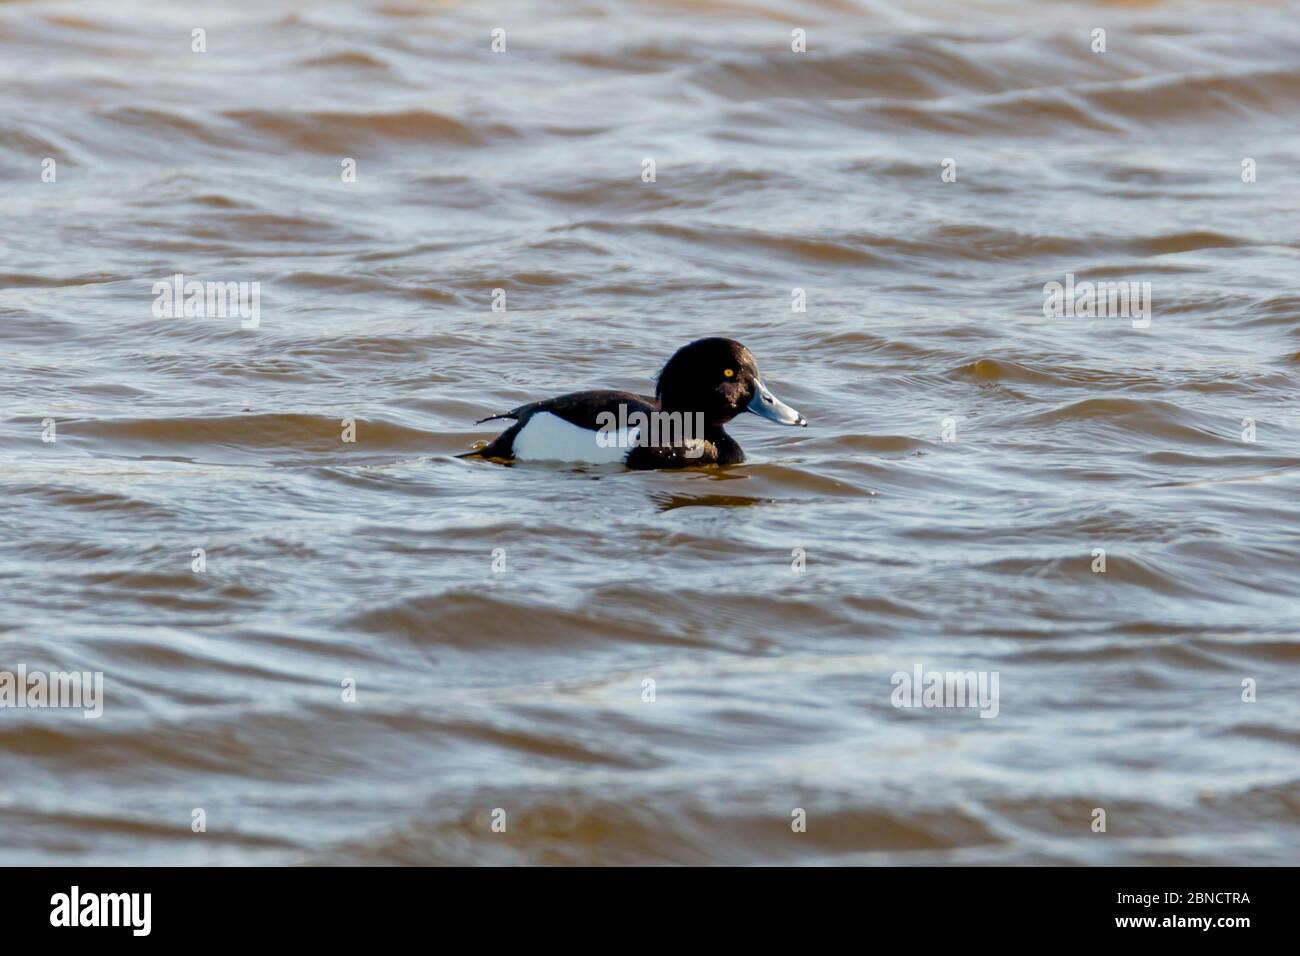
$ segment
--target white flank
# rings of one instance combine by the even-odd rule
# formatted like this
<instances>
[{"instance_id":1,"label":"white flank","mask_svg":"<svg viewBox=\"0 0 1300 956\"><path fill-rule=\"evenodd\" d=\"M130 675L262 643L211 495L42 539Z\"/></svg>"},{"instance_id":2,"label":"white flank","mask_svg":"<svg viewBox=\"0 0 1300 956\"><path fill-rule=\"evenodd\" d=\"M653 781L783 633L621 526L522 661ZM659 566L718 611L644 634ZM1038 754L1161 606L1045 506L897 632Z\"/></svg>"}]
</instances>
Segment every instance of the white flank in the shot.
<instances>
[{"instance_id":1,"label":"white flank","mask_svg":"<svg viewBox=\"0 0 1300 956\"><path fill-rule=\"evenodd\" d=\"M574 425L548 412L540 412L533 415L513 440L514 457L521 461L552 461L602 464L623 463L635 444L638 429L634 428L617 433L611 431L607 439L611 447L602 447L597 441L598 432Z\"/></svg>"}]
</instances>

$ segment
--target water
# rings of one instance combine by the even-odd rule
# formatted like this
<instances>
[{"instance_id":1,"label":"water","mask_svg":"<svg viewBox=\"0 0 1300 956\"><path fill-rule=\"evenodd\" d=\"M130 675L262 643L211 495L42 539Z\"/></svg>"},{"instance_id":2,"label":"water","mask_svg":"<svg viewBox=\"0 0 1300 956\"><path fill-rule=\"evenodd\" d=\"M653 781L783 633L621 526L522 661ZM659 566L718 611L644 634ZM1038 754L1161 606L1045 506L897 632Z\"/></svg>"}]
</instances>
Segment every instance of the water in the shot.
<instances>
[{"instance_id":1,"label":"water","mask_svg":"<svg viewBox=\"0 0 1300 956\"><path fill-rule=\"evenodd\" d=\"M103 671L105 712L0 708L0 860L11 863L1294 863L1300 842L1297 607L1300 458L1298 234L1300 3L1085 6L1005 2L527 3L36 3L0 5L0 402L0 669ZM748 415L731 429L750 457L735 469L653 473L494 465L451 457L497 431L475 418L547 395L596 386L641 391L674 348L709 333L740 338L809 428L785 430ZM203 281L260 282L260 319L155 317L152 285L178 273ZM893 707L893 674L917 668L998 674L997 711ZM1044 283L1149 281L1152 319L1044 317Z\"/></svg>"}]
</instances>

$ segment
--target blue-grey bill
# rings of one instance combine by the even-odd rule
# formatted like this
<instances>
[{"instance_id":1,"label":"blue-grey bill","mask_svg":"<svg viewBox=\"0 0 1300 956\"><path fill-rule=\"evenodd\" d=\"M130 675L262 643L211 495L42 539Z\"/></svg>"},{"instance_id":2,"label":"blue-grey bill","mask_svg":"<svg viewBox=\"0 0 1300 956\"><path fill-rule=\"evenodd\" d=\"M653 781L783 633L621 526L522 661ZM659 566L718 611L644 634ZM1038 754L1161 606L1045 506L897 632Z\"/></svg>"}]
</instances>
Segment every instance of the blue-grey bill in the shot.
<instances>
[{"instance_id":1,"label":"blue-grey bill","mask_svg":"<svg viewBox=\"0 0 1300 956\"><path fill-rule=\"evenodd\" d=\"M777 398L761 381L756 379L754 395L746 410L780 424L795 426L807 426L807 421L800 413Z\"/></svg>"}]
</instances>

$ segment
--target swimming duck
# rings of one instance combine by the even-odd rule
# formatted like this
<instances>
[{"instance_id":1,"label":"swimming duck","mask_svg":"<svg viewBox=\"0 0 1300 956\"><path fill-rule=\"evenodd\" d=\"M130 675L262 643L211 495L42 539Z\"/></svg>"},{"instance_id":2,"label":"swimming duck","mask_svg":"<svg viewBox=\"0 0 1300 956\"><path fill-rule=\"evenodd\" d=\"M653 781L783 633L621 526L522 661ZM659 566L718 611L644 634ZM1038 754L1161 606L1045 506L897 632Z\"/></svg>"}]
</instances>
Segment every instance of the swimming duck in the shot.
<instances>
[{"instance_id":1,"label":"swimming duck","mask_svg":"<svg viewBox=\"0 0 1300 956\"><path fill-rule=\"evenodd\" d=\"M528 404L476 421L511 420L515 423L484 447L460 456L513 461L549 461L619 464L638 469L729 465L745 461L741 447L722 427L746 410L783 425L807 426L806 418L774 396L760 378L754 356L740 342L715 336L694 341L676 351L658 375L654 397L607 390L576 392Z\"/></svg>"}]
</instances>

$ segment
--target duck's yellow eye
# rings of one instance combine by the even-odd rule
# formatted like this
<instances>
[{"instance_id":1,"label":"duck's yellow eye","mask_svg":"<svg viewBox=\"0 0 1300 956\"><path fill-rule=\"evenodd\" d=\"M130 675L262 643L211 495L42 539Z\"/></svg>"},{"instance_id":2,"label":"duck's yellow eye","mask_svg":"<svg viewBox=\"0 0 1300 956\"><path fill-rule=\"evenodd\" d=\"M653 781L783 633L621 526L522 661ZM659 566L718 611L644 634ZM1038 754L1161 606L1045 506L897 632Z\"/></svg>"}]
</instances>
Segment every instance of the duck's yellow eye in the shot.
<instances>
[{"instance_id":1,"label":"duck's yellow eye","mask_svg":"<svg viewBox=\"0 0 1300 956\"><path fill-rule=\"evenodd\" d=\"M735 373L736 372L732 369L729 368L724 370L724 375L726 378L730 378L734 377Z\"/></svg>"}]
</instances>

